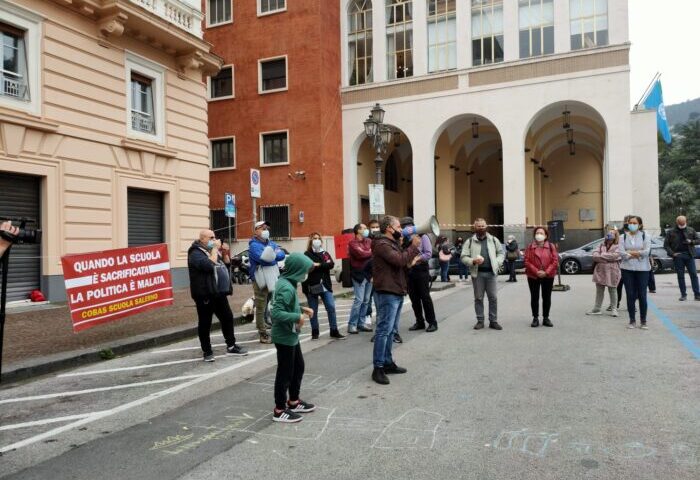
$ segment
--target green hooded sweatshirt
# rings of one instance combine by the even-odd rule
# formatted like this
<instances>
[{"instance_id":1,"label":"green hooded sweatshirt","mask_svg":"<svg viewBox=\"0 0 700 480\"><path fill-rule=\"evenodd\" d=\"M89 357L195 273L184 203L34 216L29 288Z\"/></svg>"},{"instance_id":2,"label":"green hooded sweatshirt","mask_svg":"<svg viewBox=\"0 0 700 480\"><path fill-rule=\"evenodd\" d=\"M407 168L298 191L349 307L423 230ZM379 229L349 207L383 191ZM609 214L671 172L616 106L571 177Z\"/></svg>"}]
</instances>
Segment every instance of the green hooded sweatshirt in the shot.
<instances>
[{"instance_id":1,"label":"green hooded sweatshirt","mask_svg":"<svg viewBox=\"0 0 700 480\"><path fill-rule=\"evenodd\" d=\"M295 327L301 315L301 311L297 294L297 285L305 279L313 264L309 257L300 253L292 253L285 259L285 270L281 275L276 284L271 309L272 325L271 334L273 343L296 347L299 341Z\"/></svg>"}]
</instances>

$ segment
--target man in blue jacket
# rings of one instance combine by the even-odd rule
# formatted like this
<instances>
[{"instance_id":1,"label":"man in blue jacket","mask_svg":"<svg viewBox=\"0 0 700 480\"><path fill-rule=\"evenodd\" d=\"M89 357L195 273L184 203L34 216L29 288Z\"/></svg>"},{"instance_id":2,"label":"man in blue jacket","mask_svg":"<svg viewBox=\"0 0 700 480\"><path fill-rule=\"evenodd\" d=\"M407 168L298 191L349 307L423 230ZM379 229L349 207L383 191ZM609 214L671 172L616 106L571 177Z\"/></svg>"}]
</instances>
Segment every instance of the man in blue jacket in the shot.
<instances>
[{"instance_id":1,"label":"man in blue jacket","mask_svg":"<svg viewBox=\"0 0 700 480\"><path fill-rule=\"evenodd\" d=\"M271 338L267 331L265 323L265 313L270 297L270 287L274 288L274 284L268 286L262 278L256 279L256 275L263 274L257 267L274 267L276 273L279 274L277 262L285 259L285 253L276 243L269 239L270 236L269 223L265 221L259 221L254 226L254 236L249 242L249 273L250 277L253 281L253 287L255 299L255 310L256 327L258 330L260 343L267 344L271 343Z\"/></svg>"},{"instance_id":2,"label":"man in blue jacket","mask_svg":"<svg viewBox=\"0 0 700 480\"><path fill-rule=\"evenodd\" d=\"M232 292L232 285L230 279L228 267L230 263L230 251L227 245L216 239L213 230L201 230L199 239L193 242L188 251L188 266L191 295L195 302L198 316L198 334L205 362L211 362L215 360L210 339L210 331L214 313L220 321L221 330L227 345L226 353L230 355L247 355L247 349L237 346L234 334L233 315L227 298Z\"/></svg>"}]
</instances>

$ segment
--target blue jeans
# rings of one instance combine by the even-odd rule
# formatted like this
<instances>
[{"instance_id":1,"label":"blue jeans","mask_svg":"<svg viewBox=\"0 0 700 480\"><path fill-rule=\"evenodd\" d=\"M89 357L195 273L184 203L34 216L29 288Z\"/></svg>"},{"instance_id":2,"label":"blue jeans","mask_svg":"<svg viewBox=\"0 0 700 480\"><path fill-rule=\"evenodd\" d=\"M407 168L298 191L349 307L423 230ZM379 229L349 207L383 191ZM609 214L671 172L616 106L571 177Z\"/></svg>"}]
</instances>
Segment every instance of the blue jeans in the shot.
<instances>
[{"instance_id":1,"label":"blue jeans","mask_svg":"<svg viewBox=\"0 0 700 480\"><path fill-rule=\"evenodd\" d=\"M459 259L458 266L458 270L459 278L462 279L462 278L467 279L469 274L468 267L460 260Z\"/></svg>"},{"instance_id":2,"label":"blue jeans","mask_svg":"<svg viewBox=\"0 0 700 480\"><path fill-rule=\"evenodd\" d=\"M694 259L688 253L681 253L673 258L675 270L677 274L679 287L682 296L687 296L687 290L685 276L685 269L687 268L690 277L692 289L695 296L700 295L700 290L695 263Z\"/></svg>"},{"instance_id":3,"label":"blue jeans","mask_svg":"<svg viewBox=\"0 0 700 480\"><path fill-rule=\"evenodd\" d=\"M449 280L449 262L440 262L441 280L443 282L448 282Z\"/></svg>"},{"instance_id":4,"label":"blue jeans","mask_svg":"<svg viewBox=\"0 0 700 480\"><path fill-rule=\"evenodd\" d=\"M638 299L639 302L640 320L642 324L646 324L647 314L647 289L649 282L649 271L635 271L622 269L622 279L624 284L626 295L628 312L630 323L635 323L636 303Z\"/></svg>"},{"instance_id":5,"label":"blue jeans","mask_svg":"<svg viewBox=\"0 0 700 480\"><path fill-rule=\"evenodd\" d=\"M372 283L365 279L360 283L353 279L354 301L351 310L348 326L356 326L364 321L372 292Z\"/></svg>"},{"instance_id":6,"label":"blue jeans","mask_svg":"<svg viewBox=\"0 0 700 480\"><path fill-rule=\"evenodd\" d=\"M309 307L314 311L314 313L310 320L312 330L319 330L318 318L319 296L323 303L328 315L329 326L331 330L337 330L337 326L335 302L333 294L331 291L326 290L321 294L317 295L313 294L307 294L307 299Z\"/></svg>"},{"instance_id":7,"label":"blue jeans","mask_svg":"<svg viewBox=\"0 0 700 480\"><path fill-rule=\"evenodd\" d=\"M373 365L377 368L382 368L393 363L392 350L394 335L398 328L404 296L387 293L374 292L378 309L373 352Z\"/></svg>"}]
</instances>

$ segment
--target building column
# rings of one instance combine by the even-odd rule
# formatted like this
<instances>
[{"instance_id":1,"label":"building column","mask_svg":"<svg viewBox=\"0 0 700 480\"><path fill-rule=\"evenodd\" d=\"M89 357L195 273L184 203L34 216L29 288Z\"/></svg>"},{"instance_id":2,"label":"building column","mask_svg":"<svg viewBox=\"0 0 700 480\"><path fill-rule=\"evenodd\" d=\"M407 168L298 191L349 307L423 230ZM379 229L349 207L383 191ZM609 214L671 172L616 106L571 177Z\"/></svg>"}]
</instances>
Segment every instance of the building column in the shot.
<instances>
[{"instance_id":1,"label":"building column","mask_svg":"<svg viewBox=\"0 0 700 480\"><path fill-rule=\"evenodd\" d=\"M570 51L570 15L569 0L566 1L555 1L553 6L554 10L554 22L555 27L554 34L554 53L564 53Z\"/></svg>"},{"instance_id":2,"label":"building column","mask_svg":"<svg viewBox=\"0 0 700 480\"><path fill-rule=\"evenodd\" d=\"M634 194L633 169L631 159L631 136L629 111L622 110L615 119L613 115L603 117L607 125L605 154L604 158L604 207L606 215L603 222L608 223L622 224L625 215L634 214Z\"/></svg>"},{"instance_id":3,"label":"building column","mask_svg":"<svg viewBox=\"0 0 700 480\"><path fill-rule=\"evenodd\" d=\"M504 233L506 237L511 234L515 236L519 244L523 245L526 220L526 174L524 158L524 146L519 135L520 129L505 129L501 131L503 155L503 161L502 165L504 218Z\"/></svg>"},{"instance_id":4,"label":"building column","mask_svg":"<svg viewBox=\"0 0 700 480\"><path fill-rule=\"evenodd\" d=\"M414 218L419 222L423 222L430 216L435 214L435 170L434 151L430 150L429 138L425 133L421 136L411 136L412 143L413 165L412 179L413 191Z\"/></svg>"},{"instance_id":5,"label":"building column","mask_svg":"<svg viewBox=\"0 0 700 480\"><path fill-rule=\"evenodd\" d=\"M427 61L428 44L427 35L427 2L420 0L413 2L413 75L415 77L426 75L428 66Z\"/></svg>"},{"instance_id":6,"label":"building column","mask_svg":"<svg viewBox=\"0 0 700 480\"><path fill-rule=\"evenodd\" d=\"M387 76L386 21L386 15L385 2L374 2L372 11L373 33L373 50L372 54L373 74L373 82L383 82L387 80Z\"/></svg>"},{"instance_id":7,"label":"building column","mask_svg":"<svg viewBox=\"0 0 700 480\"><path fill-rule=\"evenodd\" d=\"M504 62L519 60L518 35L519 30L518 13L518 2L512 1L503 1L503 24L504 46Z\"/></svg>"},{"instance_id":8,"label":"building column","mask_svg":"<svg viewBox=\"0 0 700 480\"><path fill-rule=\"evenodd\" d=\"M457 0L456 5L456 21L457 43L457 69L462 69L469 68L472 62L471 41L471 17L470 0Z\"/></svg>"}]
</instances>

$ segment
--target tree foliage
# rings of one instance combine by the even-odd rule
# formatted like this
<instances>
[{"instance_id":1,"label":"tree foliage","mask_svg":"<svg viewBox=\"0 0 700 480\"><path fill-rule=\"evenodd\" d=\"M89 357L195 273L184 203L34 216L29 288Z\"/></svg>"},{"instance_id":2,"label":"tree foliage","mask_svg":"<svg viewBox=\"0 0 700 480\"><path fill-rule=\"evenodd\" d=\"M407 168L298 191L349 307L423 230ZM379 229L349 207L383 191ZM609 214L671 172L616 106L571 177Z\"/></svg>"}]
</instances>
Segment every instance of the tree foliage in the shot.
<instances>
[{"instance_id":1,"label":"tree foliage","mask_svg":"<svg viewBox=\"0 0 700 480\"><path fill-rule=\"evenodd\" d=\"M677 125L673 130L673 141L671 145L667 145L661 140L659 146L659 179L661 214L661 223L673 225L676 216L682 214L688 216L689 222L697 227L700 225L700 120L694 119L684 124Z\"/></svg>"}]
</instances>

